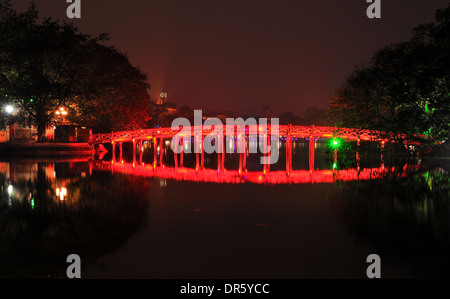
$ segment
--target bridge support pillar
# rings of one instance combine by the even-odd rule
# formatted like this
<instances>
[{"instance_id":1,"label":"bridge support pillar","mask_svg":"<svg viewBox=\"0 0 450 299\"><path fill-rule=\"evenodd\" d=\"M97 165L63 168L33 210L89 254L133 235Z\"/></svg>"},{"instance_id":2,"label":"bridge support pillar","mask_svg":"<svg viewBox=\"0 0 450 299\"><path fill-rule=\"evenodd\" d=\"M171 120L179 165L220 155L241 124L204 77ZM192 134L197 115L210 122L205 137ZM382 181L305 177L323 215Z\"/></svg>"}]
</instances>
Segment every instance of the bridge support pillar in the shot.
<instances>
[{"instance_id":1,"label":"bridge support pillar","mask_svg":"<svg viewBox=\"0 0 450 299\"><path fill-rule=\"evenodd\" d=\"M160 154L159 164L161 168L163 165L163 161L164 151L163 142L163 138L160 138L159 142L160 148L159 154Z\"/></svg>"},{"instance_id":2,"label":"bridge support pillar","mask_svg":"<svg viewBox=\"0 0 450 299\"><path fill-rule=\"evenodd\" d=\"M173 145L174 153L174 162L175 170L179 169L178 168L178 156L177 152L178 152L179 143L175 142Z\"/></svg>"},{"instance_id":3,"label":"bridge support pillar","mask_svg":"<svg viewBox=\"0 0 450 299\"><path fill-rule=\"evenodd\" d=\"M153 140L153 168L156 168L157 164L157 156L158 152L157 147L158 141L157 143L157 139L156 136Z\"/></svg>"},{"instance_id":4,"label":"bridge support pillar","mask_svg":"<svg viewBox=\"0 0 450 299\"><path fill-rule=\"evenodd\" d=\"M112 160L114 163L116 159L115 150L116 145L114 141L112 141Z\"/></svg>"},{"instance_id":5,"label":"bridge support pillar","mask_svg":"<svg viewBox=\"0 0 450 299\"><path fill-rule=\"evenodd\" d=\"M309 166L311 174L314 170L315 166L315 138L314 136L310 136L309 149Z\"/></svg>"},{"instance_id":6,"label":"bridge support pillar","mask_svg":"<svg viewBox=\"0 0 450 299\"><path fill-rule=\"evenodd\" d=\"M144 154L143 140L140 140L139 143L139 150L140 154L139 159L139 164L141 164L142 166L143 162L143 152Z\"/></svg>"},{"instance_id":7,"label":"bridge support pillar","mask_svg":"<svg viewBox=\"0 0 450 299\"><path fill-rule=\"evenodd\" d=\"M202 134L201 149L201 168L204 169L204 137Z\"/></svg>"},{"instance_id":8,"label":"bridge support pillar","mask_svg":"<svg viewBox=\"0 0 450 299\"><path fill-rule=\"evenodd\" d=\"M359 137L357 140L356 160L357 162L357 170L359 173L360 169L360 145L361 141Z\"/></svg>"},{"instance_id":9,"label":"bridge support pillar","mask_svg":"<svg viewBox=\"0 0 450 299\"><path fill-rule=\"evenodd\" d=\"M238 144L237 149L239 156L239 174L242 174L245 169L246 151L246 141L245 132L243 137L241 134L238 138Z\"/></svg>"},{"instance_id":10,"label":"bridge support pillar","mask_svg":"<svg viewBox=\"0 0 450 299\"><path fill-rule=\"evenodd\" d=\"M266 140L263 140L264 144L264 152L266 152L266 154L264 154L264 174L265 174L270 171L270 158L271 152L270 154L271 144L271 135L267 134L265 137Z\"/></svg>"},{"instance_id":11,"label":"bridge support pillar","mask_svg":"<svg viewBox=\"0 0 450 299\"><path fill-rule=\"evenodd\" d=\"M119 143L120 157L119 159L121 163L122 160L123 152L123 149L122 144L124 143L120 142Z\"/></svg>"},{"instance_id":12,"label":"bridge support pillar","mask_svg":"<svg viewBox=\"0 0 450 299\"><path fill-rule=\"evenodd\" d=\"M224 138L223 133L221 137L219 134L216 138L217 145L218 163L218 171L220 171L224 169L225 152L223 151L225 150L224 143Z\"/></svg>"},{"instance_id":13,"label":"bridge support pillar","mask_svg":"<svg viewBox=\"0 0 450 299\"><path fill-rule=\"evenodd\" d=\"M226 152L225 145L226 141L225 134L222 138L222 153L221 166L221 170L224 170L225 168L225 156Z\"/></svg>"},{"instance_id":14,"label":"bridge support pillar","mask_svg":"<svg viewBox=\"0 0 450 299\"><path fill-rule=\"evenodd\" d=\"M286 138L286 172L289 177L292 171L292 136L290 135L289 134Z\"/></svg>"},{"instance_id":15,"label":"bridge support pillar","mask_svg":"<svg viewBox=\"0 0 450 299\"><path fill-rule=\"evenodd\" d=\"M183 162L184 158L184 150L185 142L186 142L184 138L183 137L181 145L179 146L181 146L180 157L180 167L183 167L184 161Z\"/></svg>"},{"instance_id":16,"label":"bridge support pillar","mask_svg":"<svg viewBox=\"0 0 450 299\"><path fill-rule=\"evenodd\" d=\"M196 162L196 171L200 170L199 169L200 163L199 151L200 152L200 141L197 135L196 134L194 141L195 146Z\"/></svg>"},{"instance_id":17,"label":"bridge support pillar","mask_svg":"<svg viewBox=\"0 0 450 299\"><path fill-rule=\"evenodd\" d=\"M135 165L136 161L136 141L133 137L132 147L133 145L133 152L132 150L133 158L133 162Z\"/></svg>"},{"instance_id":18,"label":"bridge support pillar","mask_svg":"<svg viewBox=\"0 0 450 299\"><path fill-rule=\"evenodd\" d=\"M249 143L248 145L247 140L245 137L244 142L245 142L244 145L245 151L244 149L243 160L243 170L246 171L247 171L247 159L249 152L249 148L248 150Z\"/></svg>"}]
</instances>

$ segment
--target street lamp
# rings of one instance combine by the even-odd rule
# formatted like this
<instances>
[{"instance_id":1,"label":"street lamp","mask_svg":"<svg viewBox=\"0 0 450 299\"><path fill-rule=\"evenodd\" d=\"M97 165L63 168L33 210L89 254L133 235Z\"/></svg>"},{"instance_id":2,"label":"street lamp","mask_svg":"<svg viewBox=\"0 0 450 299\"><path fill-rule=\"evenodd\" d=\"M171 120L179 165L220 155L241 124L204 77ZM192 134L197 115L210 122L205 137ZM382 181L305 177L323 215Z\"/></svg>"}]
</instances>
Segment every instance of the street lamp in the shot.
<instances>
[{"instance_id":1,"label":"street lamp","mask_svg":"<svg viewBox=\"0 0 450 299\"><path fill-rule=\"evenodd\" d=\"M14 113L14 107L11 105L7 105L5 108L6 113L10 114L10 115Z\"/></svg>"},{"instance_id":2,"label":"street lamp","mask_svg":"<svg viewBox=\"0 0 450 299\"><path fill-rule=\"evenodd\" d=\"M62 107L54 113L60 117L61 125L63 124L64 117L68 115L68 112L66 111L64 107Z\"/></svg>"}]
</instances>

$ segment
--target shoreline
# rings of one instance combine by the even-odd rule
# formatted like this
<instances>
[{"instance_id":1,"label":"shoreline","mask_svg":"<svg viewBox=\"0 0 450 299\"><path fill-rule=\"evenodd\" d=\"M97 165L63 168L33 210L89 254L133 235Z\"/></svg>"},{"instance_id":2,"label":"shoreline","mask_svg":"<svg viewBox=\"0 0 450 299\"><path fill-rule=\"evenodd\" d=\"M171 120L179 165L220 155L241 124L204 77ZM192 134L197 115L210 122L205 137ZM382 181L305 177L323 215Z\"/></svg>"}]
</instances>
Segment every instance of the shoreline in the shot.
<instances>
[{"instance_id":1,"label":"shoreline","mask_svg":"<svg viewBox=\"0 0 450 299\"><path fill-rule=\"evenodd\" d=\"M27 157L57 157L66 156L95 155L95 148L87 143L43 143L21 142L9 142L5 143L0 143L0 157L17 157L19 156L24 158Z\"/></svg>"}]
</instances>

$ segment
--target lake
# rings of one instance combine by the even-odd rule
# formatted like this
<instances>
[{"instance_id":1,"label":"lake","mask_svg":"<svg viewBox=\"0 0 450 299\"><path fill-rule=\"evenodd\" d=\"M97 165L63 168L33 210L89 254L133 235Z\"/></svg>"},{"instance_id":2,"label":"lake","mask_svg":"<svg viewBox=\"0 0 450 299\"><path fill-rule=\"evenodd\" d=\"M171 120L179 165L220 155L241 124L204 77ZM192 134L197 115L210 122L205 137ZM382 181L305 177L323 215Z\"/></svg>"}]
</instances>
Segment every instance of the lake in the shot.
<instances>
[{"instance_id":1,"label":"lake","mask_svg":"<svg viewBox=\"0 0 450 299\"><path fill-rule=\"evenodd\" d=\"M1 196L0 201L0 278L66 278L67 255L76 254L81 258L82 278L138 278L185 279L208 278L249 279L346 278L366 278L367 258L372 253L381 257L382 278L448 278L450 244L449 159L415 159L399 166L377 163L346 169L335 169L328 160L324 148L318 144L314 170L308 168L308 144L299 142L294 147L293 170L288 176L282 166L273 166L267 174L263 172L256 157L249 157L247 171L237 171L239 159L231 155L226 157L226 169L218 171L216 157L206 157L204 169L195 169L195 157L185 157L184 167L174 167L172 155L165 153L163 166L153 164L152 152L144 153L142 161L136 161L125 149L123 160L112 160L110 154L100 157L80 157L73 159L0 159ZM280 165L286 164L281 156Z\"/></svg>"}]
</instances>

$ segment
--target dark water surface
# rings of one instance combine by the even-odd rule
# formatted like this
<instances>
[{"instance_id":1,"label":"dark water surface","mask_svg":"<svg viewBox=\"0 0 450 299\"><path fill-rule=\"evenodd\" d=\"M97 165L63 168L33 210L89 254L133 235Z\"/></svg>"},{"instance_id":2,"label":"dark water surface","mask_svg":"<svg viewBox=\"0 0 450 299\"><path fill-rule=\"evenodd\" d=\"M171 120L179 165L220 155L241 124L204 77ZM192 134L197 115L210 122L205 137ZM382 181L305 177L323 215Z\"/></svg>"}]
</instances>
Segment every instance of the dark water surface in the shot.
<instances>
[{"instance_id":1,"label":"dark water surface","mask_svg":"<svg viewBox=\"0 0 450 299\"><path fill-rule=\"evenodd\" d=\"M413 171L392 169L385 178L297 184L217 183L188 181L126 173L99 168L98 163L91 160L53 161L13 161L5 159L0 164L0 278L66 278L67 256L74 253L82 258L82 278L366 278L367 256L374 253L381 257L382 278L424 278L449 277L450 249L449 159L423 161Z\"/></svg>"}]
</instances>

